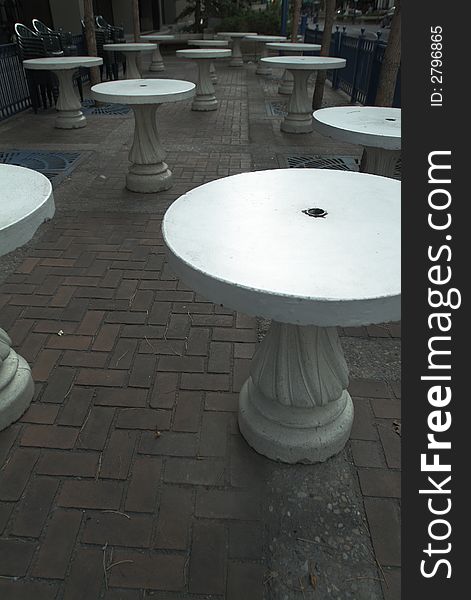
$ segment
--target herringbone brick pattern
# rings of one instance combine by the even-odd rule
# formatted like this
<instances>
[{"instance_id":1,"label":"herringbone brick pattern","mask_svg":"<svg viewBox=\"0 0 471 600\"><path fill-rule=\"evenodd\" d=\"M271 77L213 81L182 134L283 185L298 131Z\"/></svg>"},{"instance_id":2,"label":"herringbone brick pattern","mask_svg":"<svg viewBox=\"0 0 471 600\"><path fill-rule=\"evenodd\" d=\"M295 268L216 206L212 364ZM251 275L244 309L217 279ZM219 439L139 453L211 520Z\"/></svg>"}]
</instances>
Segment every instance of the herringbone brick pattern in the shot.
<instances>
[{"instance_id":1,"label":"herringbone brick pattern","mask_svg":"<svg viewBox=\"0 0 471 600\"><path fill-rule=\"evenodd\" d=\"M257 114L254 73L222 67L218 86L219 110L211 115L192 113L184 102L162 107L160 116L176 184L152 213L109 209L114 201L150 202L122 190L127 158L123 149L109 157L99 142L113 124L112 137L129 130L129 117L90 121L79 142L97 156L57 189L58 211L0 287L0 325L8 331L16 350L32 364L36 391L34 402L21 420L0 433L0 597L9 600L92 600L195 599L260 600L269 595L264 539L263 484L268 462L250 449L237 430L238 395L258 340L256 320L205 300L178 280L168 268L160 229L163 210L180 193L209 180L244 171L272 159L279 147L251 148L250 110ZM397 382L358 380L351 383L356 413L350 448L357 469L376 560L382 565L384 600L397 599L400 570L399 542L400 390ZM400 324L341 330L349 338L399 338ZM29 127L20 121L15 132L33 144L53 144L35 133L35 116L29 115ZM54 130L56 145L72 144L62 131ZM62 204L65 190L73 190L74 181L81 181L79 191ZM70 212L71 203L84 201L79 212ZM262 117L271 136L274 121Z\"/></svg>"}]
</instances>

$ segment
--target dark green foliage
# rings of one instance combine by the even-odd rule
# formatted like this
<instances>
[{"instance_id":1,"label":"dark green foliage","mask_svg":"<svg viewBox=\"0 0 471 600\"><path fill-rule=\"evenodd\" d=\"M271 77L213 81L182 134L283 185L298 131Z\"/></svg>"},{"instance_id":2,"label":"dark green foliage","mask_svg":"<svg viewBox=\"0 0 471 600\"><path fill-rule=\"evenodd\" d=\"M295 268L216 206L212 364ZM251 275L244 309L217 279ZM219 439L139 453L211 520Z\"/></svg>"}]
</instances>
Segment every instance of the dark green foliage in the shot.
<instances>
[{"instance_id":1,"label":"dark green foliage","mask_svg":"<svg viewBox=\"0 0 471 600\"><path fill-rule=\"evenodd\" d=\"M254 11L249 9L241 10L232 16L225 17L216 28L216 31L242 31L255 32L259 34L272 35L279 35L281 27L281 11L280 0L276 1L267 6L266 10L262 11Z\"/></svg>"},{"instance_id":2,"label":"dark green foliage","mask_svg":"<svg viewBox=\"0 0 471 600\"><path fill-rule=\"evenodd\" d=\"M194 14L194 23L188 29L195 32L202 32L208 25L208 19L213 18L222 19L236 17L246 11L249 3L248 0L206 0L203 2L200 0L189 0L188 4L185 8L176 18L177 21L181 20Z\"/></svg>"}]
</instances>

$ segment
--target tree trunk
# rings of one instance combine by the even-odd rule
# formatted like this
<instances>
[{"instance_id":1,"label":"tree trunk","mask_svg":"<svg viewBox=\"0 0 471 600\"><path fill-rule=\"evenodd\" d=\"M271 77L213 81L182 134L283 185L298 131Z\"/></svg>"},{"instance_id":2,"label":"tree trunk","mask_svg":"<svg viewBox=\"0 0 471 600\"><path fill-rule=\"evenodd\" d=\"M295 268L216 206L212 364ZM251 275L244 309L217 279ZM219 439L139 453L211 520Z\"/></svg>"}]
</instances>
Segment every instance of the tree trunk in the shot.
<instances>
[{"instance_id":1,"label":"tree trunk","mask_svg":"<svg viewBox=\"0 0 471 600\"><path fill-rule=\"evenodd\" d=\"M325 19L320 54L322 56L329 56L333 26L335 18L336 0L325 0ZM317 72L315 88L313 96L312 107L314 111L322 107L322 103L327 72L326 70L321 70Z\"/></svg>"},{"instance_id":2,"label":"tree trunk","mask_svg":"<svg viewBox=\"0 0 471 600\"><path fill-rule=\"evenodd\" d=\"M89 56L97 56L97 50L95 32L95 24L93 10L93 0L84 0L84 20L86 44ZM99 67L93 67L89 69L91 86L100 83L100 74Z\"/></svg>"},{"instance_id":3,"label":"tree trunk","mask_svg":"<svg viewBox=\"0 0 471 600\"><path fill-rule=\"evenodd\" d=\"M200 0L196 0L195 7L195 32L199 33L202 30L200 20L201 22L201 12L202 14L201 6L201 2Z\"/></svg>"},{"instance_id":4,"label":"tree trunk","mask_svg":"<svg viewBox=\"0 0 471 600\"><path fill-rule=\"evenodd\" d=\"M375 100L375 106L392 106L397 77L400 65L401 57L401 4L400 0L396 0L395 5L395 10L391 25L390 33L380 73L378 87Z\"/></svg>"},{"instance_id":5,"label":"tree trunk","mask_svg":"<svg viewBox=\"0 0 471 600\"><path fill-rule=\"evenodd\" d=\"M301 10L302 0L294 0L293 17L291 33L291 42L297 42L297 38L300 18Z\"/></svg>"},{"instance_id":6,"label":"tree trunk","mask_svg":"<svg viewBox=\"0 0 471 600\"><path fill-rule=\"evenodd\" d=\"M138 43L140 40L140 25L139 4L139 0L132 0L132 6L133 26L134 42Z\"/></svg>"}]
</instances>

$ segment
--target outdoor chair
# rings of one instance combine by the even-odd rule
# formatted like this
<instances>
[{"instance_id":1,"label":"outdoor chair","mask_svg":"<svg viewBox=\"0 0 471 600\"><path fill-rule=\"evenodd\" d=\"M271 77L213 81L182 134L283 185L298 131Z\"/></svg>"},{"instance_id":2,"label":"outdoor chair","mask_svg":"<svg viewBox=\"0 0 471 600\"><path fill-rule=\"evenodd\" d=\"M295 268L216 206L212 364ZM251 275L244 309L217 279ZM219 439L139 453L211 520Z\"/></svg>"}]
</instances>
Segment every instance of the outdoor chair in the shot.
<instances>
[{"instance_id":1,"label":"outdoor chair","mask_svg":"<svg viewBox=\"0 0 471 600\"><path fill-rule=\"evenodd\" d=\"M110 25L104 18L103 16L99 15L95 17L95 21L98 28L106 30L108 33L108 37L113 40L114 43L125 43L124 31L124 27L114 26Z\"/></svg>"},{"instance_id":2,"label":"outdoor chair","mask_svg":"<svg viewBox=\"0 0 471 600\"><path fill-rule=\"evenodd\" d=\"M96 56L103 58L103 63L100 67L100 78L103 82L103 72L105 68L106 79L118 79L118 62L125 62L124 56L120 61L117 52L108 52L103 49L104 44L110 43L114 43L114 40L110 37L107 29L99 28L95 28L96 52ZM82 19L82 31L86 47L87 43L85 32L85 24ZM89 54L87 47L87 54Z\"/></svg>"},{"instance_id":3,"label":"outdoor chair","mask_svg":"<svg viewBox=\"0 0 471 600\"><path fill-rule=\"evenodd\" d=\"M36 19L32 20L33 29L44 41L48 54L55 56L59 56L64 54L61 40L60 35L51 29L47 25Z\"/></svg>"},{"instance_id":4,"label":"outdoor chair","mask_svg":"<svg viewBox=\"0 0 471 600\"><path fill-rule=\"evenodd\" d=\"M26 77L31 98L33 110L35 114L40 106L40 98L44 108L51 106L57 101L58 95L58 84L56 76L48 71L34 70L26 69ZM15 23L15 30L20 59L23 61L28 59L41 58L51 56L60 56L64 52L57 52L51 53L42 36L20 23ZM78 69L74 75L74 79L77 83L81 99L83 102L83 93L81 77Z\"/></svg>"}]
</instances>

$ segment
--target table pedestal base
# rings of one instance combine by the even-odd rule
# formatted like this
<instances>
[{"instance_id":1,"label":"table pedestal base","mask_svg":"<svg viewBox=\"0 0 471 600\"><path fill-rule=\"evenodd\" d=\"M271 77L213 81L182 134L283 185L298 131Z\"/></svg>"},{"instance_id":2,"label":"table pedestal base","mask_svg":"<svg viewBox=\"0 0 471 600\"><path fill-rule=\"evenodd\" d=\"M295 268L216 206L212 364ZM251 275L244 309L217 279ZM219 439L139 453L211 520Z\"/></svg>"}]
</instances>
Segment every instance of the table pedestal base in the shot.
<instances>
[{"instance_id":1,"label":"table pedestal base","mask_svg":"<svg viewBox=\"0 0 471 600\"><path fill-rule=\"evenodd\" d=\"M210 74L210 61L207 59L197 59L199 69L199 73L195 96L192 103L192 110L199 111L207 111L216 110L218 105L212 80Z\"/></svg>"},{"instance_id":2,"label":"table pedestal base","mask_svg":"<svg viewBox=\"0 0 471 600\"><path fill-rule=\"evenodd\" d=\"M288 113L282 122L280 127L283 132L300 134L301 133L309 133L313 131L312 120L312 100L309 98L307 90L307 83L311 73L306 70L292 70L291 73L293 77L293 90L288 103Z\"/></svg>"},{"instance_id":3,"label":"table pedestal base","mask_svg":"<svg viewBox=\"0 0 471 600\"><path fill-rule=\"evenodd\" d=\"M55 127L62 129L72 129L86 127L86 119L81 110L81 103L74 89L73 82L73 69L66 70L59 70L55 72L59 81L59 95L56 106L58 113L55 122Z\"/></svg>"},{"instance_id":4,"label":"table pedestal base","mask_svg":"<svg viewBox=\"0 0 471 600\"><path fill-rule=\"evenodd\" d=\"M21 417L28 407L34 395L34 385L29 366L26 361L11 348L11 340L3 329L0 328L0 431L4 429Z\"/></svg>"},{"instance_id":5,"label":"table pedestal base","mask_svg":"<svg viewBox=\"0 0 471 600\"><path fill-rule=\"evenodd\" d=\"M151 61L151 63L149 67L149 71L155 71L157 72L166 70L165 69L165 68L159 47L159 44L157 44L157 48L152 52Z\"/></svg>"},{"instance_id":6,"label":"table pedestal base","mask_svg":"<svg viewBox=\"0 0 471 600\"><path fill-rule=\"evenodd\" d=\"M322 462L339 452L348 440L353 420L353 403L346 389L348 384L348 371L335 327L323 328L312 326L299 326L272 322L271 328L257 350L251 365L251 374L241 390L239 405L239 427L246 441L258 452L272 459L288 463L307 463Z\"/></svg>"},{"instance_id":7,"label":"table pedestal base","mask_svg":"<svg viewBox=\"0 0 471 600\"><path fill-rule=\"evenodd\" d=\"M229 61L229 66L234 67L239 67L243 66L243 58L241 50L240 42L240 38L232 38L232 57L230 63Z\"/></svg>"},{"instance_id":8,"label":"table pedestal base","mask_svg":"<svg viewBox=\"0 0 471 600\"><path fill-rule=\"evenodd\" d=\"M364 154L360 168L362 172L383 176L390 177L394 176L396 166L401 153L401 150L390 150L379 148L369 147L365 147Z\"/></svg>"},{"instance_id":9,"label":"table pedestal base","mask_svg":"<svg viewBox=\"0 0 471 600\"><path fill-rule=\"evenodd\" d=\"M153 193L169 189L172 185L172 174L164 160L165 154L159 139L156 121L156 112L159 105L134 105L135 127L133 145L129 154L129 159L132 164L126 177L126 186L130 191L142 193Z\"/></svg>"}]
</instances>

